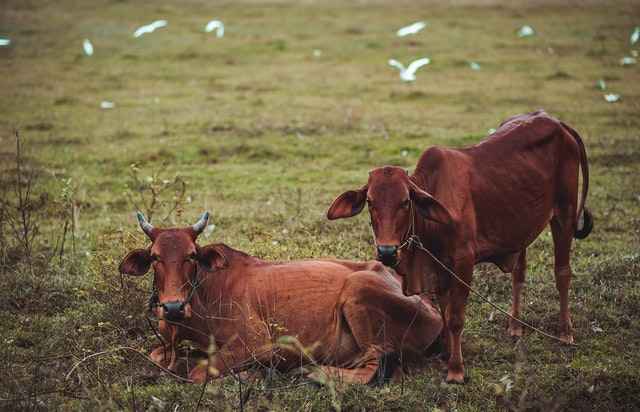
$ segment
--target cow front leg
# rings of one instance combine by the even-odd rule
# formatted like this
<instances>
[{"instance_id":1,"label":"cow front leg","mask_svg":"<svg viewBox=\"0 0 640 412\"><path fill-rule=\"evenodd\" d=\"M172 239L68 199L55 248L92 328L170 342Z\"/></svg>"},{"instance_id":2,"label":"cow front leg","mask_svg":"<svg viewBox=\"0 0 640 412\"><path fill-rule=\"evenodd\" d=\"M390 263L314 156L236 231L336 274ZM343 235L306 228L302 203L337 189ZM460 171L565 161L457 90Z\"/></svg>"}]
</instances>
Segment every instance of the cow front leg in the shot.
<instances>
[{"instance_id":1,"label":"cow front leg","mask_svg":"<svg viewBox=\"0 0 640 412\"><path fill-rule=\"evenodd\" d=\"M153 362L165 368L167 367L170 361L171 354L172 350L168 345L160 345L154 349L150 352L149 357Z\"/></svg>"},{"instance_id":2,"label":"cow front leg","mask_svg":"<svg viewBox=\"0 0 640 412\"><path fill-rule=\"evenodd\" d=\"M464 383L464 365L461 344L461 337L464 326L465 314L465 310L469 292L468 288L460 283L457 279L452 279L452 285L450 293L450 298L447 307L446 315L447 319L447 326L449 330L449 347L450 355L448 363L447 383L456 383L460 384ZM468 284L470 284L473 270L473 264L468 264L462 267L458 266L456 273Z\"/></svg>"},{"instance_id":3,"label":"cow front leg","mask_svg":"<svg viewBox=\"0 0 640 412\"><path fill-rule=\"evenodd\" d=\"M526 248L520 253L517 264L512 274L512 305L510 313L513 317L520 318L521 300L521 296L524 285L526 273ZM523 334L523 327L521 323L509 317L509 324L508 331L510 336L515 337L521 337Z\"/></svg>"},{"instance_id":4,"label":"cow front leg","mask_svg":"<svg viewBox=\"0 0 640 412\"><path fill-rule=\"evenodd\" d=\"M450 350L449 329L447 321L447 311L449 300L450 290L447 291L438 295L438 302L443 322L443 327L439 338L441 342L443 348L443 352L441 355L441 360L448 360L450 356Z\"/></svg>"},{"instance_id":5,"label":"cow front leg","mask_svg":"<svg viewBox=\"0 0 640 412\"><path fill-rule=\"evenodd\" d=\"M254 362L267 364L271 355L271 351L267 351L257 355L255 350L252 352L238 336L234 336L230 341L215 352L210 355L208 359L203 360L189 372L189 378L195 383L201 383L208 379L223 377L232 374L236 374L241 370L247 369Z\"/></svg>"}]
</instances>

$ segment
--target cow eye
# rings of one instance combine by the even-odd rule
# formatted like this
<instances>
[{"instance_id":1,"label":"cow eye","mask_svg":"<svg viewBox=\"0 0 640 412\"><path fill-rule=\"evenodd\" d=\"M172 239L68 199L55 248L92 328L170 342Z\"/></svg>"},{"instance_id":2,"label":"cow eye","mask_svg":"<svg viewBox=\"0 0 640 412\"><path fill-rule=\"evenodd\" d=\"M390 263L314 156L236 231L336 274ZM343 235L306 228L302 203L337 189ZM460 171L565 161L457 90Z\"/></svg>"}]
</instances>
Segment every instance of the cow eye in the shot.
<instances>
[{"instance_id":1,"label":"cow eye","mask_svg":"<svg viewBox=\"0 0 640 412\"><path fill-rule=\"evenodd\" d=\"M187 260L195 261L197 259L197 255L196 252L193 252L187 256Z\"/></svg>"},{"instance_id":2,"label":"cow eye","mask_svg":"<svg viewBox=\"0 0 640 412\"><path fill-rule=\"evenodd\" d=\"M366 201L368 206L370 209L374 209L374 207L371 199L367 199Z\"/></svg>"},{"instance_id":3,"label":"cow eye","mask_svg":"<svg viewBox=\"0 0 640 412\"><path fill-rule=\"evenodd\" d=\"M410 203L409 199L404 200L401 204L401 207L404 209L408 209L410 205Z\"/></svg>"}]
</instances>

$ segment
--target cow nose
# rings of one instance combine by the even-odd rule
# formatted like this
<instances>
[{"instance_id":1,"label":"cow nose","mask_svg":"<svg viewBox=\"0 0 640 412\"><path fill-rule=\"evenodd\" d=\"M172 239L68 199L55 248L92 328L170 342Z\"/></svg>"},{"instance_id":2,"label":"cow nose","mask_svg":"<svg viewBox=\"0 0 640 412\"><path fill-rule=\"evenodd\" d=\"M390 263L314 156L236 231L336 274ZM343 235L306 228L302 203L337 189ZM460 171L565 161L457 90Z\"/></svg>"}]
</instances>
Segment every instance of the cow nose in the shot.
<instances>
[{"instance_id":1,"label":"cow nose","mask_svg":"<svg viewBox=\"0 0 640 412\"><path fill-rule=\"evenodd\" d=\"M397 253L398 247L391 245L381 245L377 247L378 258L384 265L389 266L395 266L397 262Z\"/></svg>"},{"instance_id":2,"label":"cow nose","mask_svg":"<svg viewBox=\"0 0 640 412\"><path fill-rule=\"evenodd\" d=\"M179 321L184 319L185 313L184 309L185 305L184 302L176 301L167 302L162 304L164 311L164 318L169 321Z\"/></svg>"}]
</instances>

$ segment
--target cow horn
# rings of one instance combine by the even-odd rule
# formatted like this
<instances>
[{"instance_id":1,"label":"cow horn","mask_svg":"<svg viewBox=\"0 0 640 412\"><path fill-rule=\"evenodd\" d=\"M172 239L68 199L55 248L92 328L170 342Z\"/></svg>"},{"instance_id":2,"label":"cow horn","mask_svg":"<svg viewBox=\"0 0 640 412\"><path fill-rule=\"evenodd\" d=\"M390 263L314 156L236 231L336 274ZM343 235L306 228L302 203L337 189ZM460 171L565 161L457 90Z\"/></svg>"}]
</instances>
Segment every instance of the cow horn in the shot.
<instances>
[{"instance_id":1,"label":"cow horn","mask_svg":"<svg viewBox=\"0 0 640 412\"><path fill-rule=\"evenodd\" d=\"M192 226L192 229L197 233L195 234L200 234L206 227L208 222L209 216L209 212L207 211L202 214L202 215L200 219Z\"/></svg>"},{"instance_id":2,"label":"cow horn","mask_svg":"<svg viewBox=\"0 0 640 412\"><path fill-rule=\"evenodd\" d=\"M137 214L137 218L140 226L144 233L151 238L152 238L153 227L145 218L142 212L138 211Z\"/></svg>"}]
</instances>

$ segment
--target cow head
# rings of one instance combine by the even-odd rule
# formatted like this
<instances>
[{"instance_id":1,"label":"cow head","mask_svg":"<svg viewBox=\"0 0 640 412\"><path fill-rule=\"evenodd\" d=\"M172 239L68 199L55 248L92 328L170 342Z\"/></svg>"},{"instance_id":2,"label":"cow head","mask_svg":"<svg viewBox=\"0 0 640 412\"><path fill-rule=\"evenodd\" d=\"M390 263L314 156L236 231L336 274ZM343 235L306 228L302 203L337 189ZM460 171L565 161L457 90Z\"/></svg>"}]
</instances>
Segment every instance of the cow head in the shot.
<instances>
[{"instance_id":1,"label":"cow head","mask_svg":"<svg viewBox=\"0 0 640 412\"><path fill-rule=\"evenodd\" d=\"M193 289L197 283L198 264L208 270L215 266L224 266L224 257L217 251L215 246L199 247L196 242L197 237L207 225L209 213L205 212L197 223L189 227L165 229L155 228L147 221L142 213L138 212L137 216L141 228L151 241L151 245L146 249L137 249L132 251L124 258L119 267L120 273L137 276L144 275L153 266L155 284L158 295L158 317L163 320L175 322L191 317L191 296Z\"/></svg>"},{"instance_id":2,"label":"cow head","mask_svg":"<svg viewBox=\"0 0 640 412\"><path fill-rule=\"evenodd\" d=\"M399 261L399 248L412 234L413 219L416 212L424 218L441 223L448 224L451 220L451 216L448 210L431 195L417 186L403 168L387 166L375 169L369 173L368 183L360 189L347 191L336 198L327 213L327 217L331 220L350 217L360 213L367 203L376 244L378 260L388 266L395 266Z\"/></svg>"}]
</instances>

